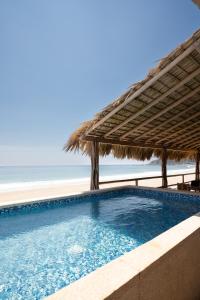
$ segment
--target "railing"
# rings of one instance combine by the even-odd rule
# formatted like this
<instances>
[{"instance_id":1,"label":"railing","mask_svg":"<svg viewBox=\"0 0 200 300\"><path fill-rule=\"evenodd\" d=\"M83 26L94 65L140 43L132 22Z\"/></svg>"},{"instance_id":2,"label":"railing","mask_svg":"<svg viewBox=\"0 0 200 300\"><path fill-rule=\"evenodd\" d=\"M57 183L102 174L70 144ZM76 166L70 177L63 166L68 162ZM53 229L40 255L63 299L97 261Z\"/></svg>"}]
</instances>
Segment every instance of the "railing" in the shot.
<instances>
[{"instance_id":1,"label":"railing","mask_svg":"<svg viewBox=\"0 0 200 300\"><path fill-rule=\"evenodd\" d=\"M162 179L162 176L153 176L149 177L145 177L131 178L118 180L104 181L99 182L99 184L103 185L104 184L120 183L127 182L135 182L135 185L138 186L139 181L154 179ZM193 173L185 173L169 175L168 174L167 178L176 177L182 176L182 183L187 183L190 181L185 181L185 176L194 175L195 175L194 171ZM176 186L178 184L176 183L174 184L169 184L168 187L172 186Z\"/></svg>"}]
</instances>

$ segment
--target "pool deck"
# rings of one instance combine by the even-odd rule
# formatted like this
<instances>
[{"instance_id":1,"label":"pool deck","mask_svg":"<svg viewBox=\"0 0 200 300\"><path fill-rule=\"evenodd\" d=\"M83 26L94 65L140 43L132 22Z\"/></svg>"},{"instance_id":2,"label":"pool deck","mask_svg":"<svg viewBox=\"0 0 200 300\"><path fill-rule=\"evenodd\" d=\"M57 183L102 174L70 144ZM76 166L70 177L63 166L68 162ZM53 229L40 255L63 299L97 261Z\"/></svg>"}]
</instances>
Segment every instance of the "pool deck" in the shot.
<instances>
[{"instance_id":1,"label":"pool deck","mask_svg":"<svg viewBox=\"0 0 200 300\"><path fill-rule=\"evenodd\" d=\"M75 182L77 183L60 184L56 184L38 188L35 187L30 189L7 191L0 191L0 206L30 202L36 201L44 199L48 199L73 195L78 194L89 191L89 182ZM149 180L141 181L141 186L152 187L156 187L161 186L161 181L158 179ZM124 186L131 185L130 182L123 182L125 183L120 183L101 185L101 189L107 188ZM169 184L173 184L177 183L178 179L175 177L169 178ZM194 179L193 176L189 175L187 177L188 181ZM180 177L178 182L181 182Z\"/></svg>"}]
</instances>

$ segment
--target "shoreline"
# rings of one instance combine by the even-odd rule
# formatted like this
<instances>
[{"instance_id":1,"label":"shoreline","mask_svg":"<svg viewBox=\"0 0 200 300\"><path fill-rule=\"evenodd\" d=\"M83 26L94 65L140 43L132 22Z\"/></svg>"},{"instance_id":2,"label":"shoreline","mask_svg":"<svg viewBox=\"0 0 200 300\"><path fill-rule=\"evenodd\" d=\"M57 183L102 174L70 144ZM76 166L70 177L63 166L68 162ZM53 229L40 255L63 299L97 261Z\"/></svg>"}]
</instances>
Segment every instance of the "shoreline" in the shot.
<instances>
[{"instance_id":1,"label":"shoreline","mask_svg":"<svg viewBox=\"0 0 200 300\"><path fill-rule=\"evenodd\" d=\"M24 189L21 188L17 190L12 190L6 191L0 190L0 205L5 205L18 204L22 202L26 202L35 201L67 196L89 191L90 187L90 183L88 178L88 180L83 182L80 181L72 183L73 182L63 182L58 184L49 182L45 185L41 186L36 185L35 188L31 187ZM162 179L149 179L147 180L142 180L139 182L139 186L154 187L158 187L162 185ZM121 183L105 184L100 186L100 189L107 188L122 186L131 185L136 185L129 181ZM194 171L194 167L193 169L172 170L167 173L170 174L177 174L182 173L186 174ZM182 176L168 178L168 184L175 184L178 182L182 182ZM185 181L190 181L194 179L194 175L185 175ZM145 172L143 172L147 175L143 176L139 176L142 174L136 174L135 178L140 177L150 177L150 175ZM121 175L119 179L126 178L134 178L129 173L129 177L126 175ZM155 174L151 176L156 176ZM108 180L108 176L106 179Z\"/></svg>"},{"instance_id":2,"label":"shoreline","mask_svg":"<svg viewBox=\"0 0 200 300\"><path fill-rule=\"evenodd\" d=\"M87 177L86 177L81 178L67 179L62 179L34 181L26 181L6 183L0 183L0 193L20 191L24 191L32 189L44 188L48 188L53 186L57 187L70 184L74 185L79 184L89 184L91 178ZM107 181L125 179L145 177L161 176L161 171L145 171L143 172L139 172L130 174L130 173L126 174L116 175L100 176L100 181ZM188 168L186 169L182 169L168 170L168 175L173 175L181 173L190 173L194 172L194 168Z\"/></svg>"}]
</instances>

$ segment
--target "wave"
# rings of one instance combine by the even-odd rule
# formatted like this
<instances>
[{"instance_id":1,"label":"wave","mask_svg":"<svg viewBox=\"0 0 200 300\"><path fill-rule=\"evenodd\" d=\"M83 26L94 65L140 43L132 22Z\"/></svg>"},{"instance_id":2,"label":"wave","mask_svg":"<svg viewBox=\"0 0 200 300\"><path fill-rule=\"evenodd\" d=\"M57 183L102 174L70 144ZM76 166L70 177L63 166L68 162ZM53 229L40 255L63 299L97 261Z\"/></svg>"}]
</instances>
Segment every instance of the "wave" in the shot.
<instances>
[{"instance_id":1,"label":"wave","mask_svg":"<svg viewBox=\"0 0 200 300\"><path fill-rule=\"evenodd\" d=\"M84 177L82 178L72 179L52 180L32 181L22 182L24 181L19 182L5 183L0 184L0 193L4 192L19 191L37 189L44 188L57 187L65 185L89 184L90 178L88 177ZM147 172L118 175L100 176L100 181L107 181L125 179L130 179L145 177L160 176L162 172L158 171L145 171ZM168 175L173 175L181 173L189 173L194 172L194 168L186 168L188 169L170 170L168 171Z\"/></svg>"}]
</instances>

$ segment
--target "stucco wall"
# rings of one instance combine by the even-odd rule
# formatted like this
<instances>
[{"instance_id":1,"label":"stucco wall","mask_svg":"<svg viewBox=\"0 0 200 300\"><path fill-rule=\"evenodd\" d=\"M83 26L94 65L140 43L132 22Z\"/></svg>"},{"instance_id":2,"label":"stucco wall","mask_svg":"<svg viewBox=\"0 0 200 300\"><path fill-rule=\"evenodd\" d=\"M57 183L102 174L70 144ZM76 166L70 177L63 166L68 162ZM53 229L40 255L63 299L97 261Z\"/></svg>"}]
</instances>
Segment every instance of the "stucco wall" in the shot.
<instances>
[{"instance_id":1,"label":"stucco wall","mask_svg":"<svg viewBox=\"0 0 200 300\"><path fill-rule=\"evenodd\" d=\"M115 292L110 296L105 299L140 300L184 300L200 299L200 229L198 229L184 240L146 268L140 273L138 282L132 284L131 281L127 285Z\"/></svg>"}]
</instances>

